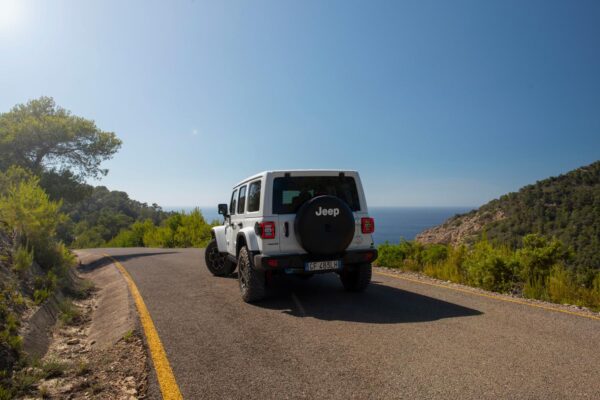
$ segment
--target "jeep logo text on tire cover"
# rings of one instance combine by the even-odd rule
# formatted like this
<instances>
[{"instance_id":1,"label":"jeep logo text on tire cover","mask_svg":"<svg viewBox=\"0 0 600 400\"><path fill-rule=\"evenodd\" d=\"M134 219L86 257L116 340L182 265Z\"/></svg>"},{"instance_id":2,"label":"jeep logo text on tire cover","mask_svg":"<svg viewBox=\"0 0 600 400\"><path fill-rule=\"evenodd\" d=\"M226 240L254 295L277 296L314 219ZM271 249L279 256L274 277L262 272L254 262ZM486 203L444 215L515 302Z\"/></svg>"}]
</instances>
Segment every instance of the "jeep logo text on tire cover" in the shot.
<instances>
[{"instance_id":1,"label":"jeep logo text on tire cover","mask_svg":"<svg viewBox=\"0 0 600 400\"><path fill-rule=\"evenodd\" d=\"M335 208L325 209L321 207L319 207L318 211L315 212L315 215L318 216L325 216L329 215L330 216L336 217L338 216L340 212L339 208Z\"/></svg>"}]
</instances>

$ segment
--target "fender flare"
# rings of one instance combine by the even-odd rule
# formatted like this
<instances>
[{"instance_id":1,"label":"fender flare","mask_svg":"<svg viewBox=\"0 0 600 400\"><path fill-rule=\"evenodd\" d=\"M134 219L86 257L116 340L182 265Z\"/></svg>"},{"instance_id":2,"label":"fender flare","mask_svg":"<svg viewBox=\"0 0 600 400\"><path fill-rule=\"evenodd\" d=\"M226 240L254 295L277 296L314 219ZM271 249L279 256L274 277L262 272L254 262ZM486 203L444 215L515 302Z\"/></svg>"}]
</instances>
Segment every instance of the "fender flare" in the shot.
<instances>
[{"instance_id":1,"label":"fender flare","mask_svg":"<svg viewBox=\"0 0 600 400\"><path fill-rule=\"evenodd\" d=\"M236 242L239 243L240 236L244 237L246 245L249 251L255 252L256 251L260 251L255 231L253 227L248 227L241 229L238 233Z\"/></svg>"},{"instance_id":2,"label":"fender flare","mask_svg":"<svg viewBox=\"0 0 600 400\"><path fill-rule=\"evenodd\" d=\"M225 232L225 226L219 226L211 228L211 233L213 237L216 241L219 252L223 253L227 253L227 244Z\"/></svg>"}]
</instances>

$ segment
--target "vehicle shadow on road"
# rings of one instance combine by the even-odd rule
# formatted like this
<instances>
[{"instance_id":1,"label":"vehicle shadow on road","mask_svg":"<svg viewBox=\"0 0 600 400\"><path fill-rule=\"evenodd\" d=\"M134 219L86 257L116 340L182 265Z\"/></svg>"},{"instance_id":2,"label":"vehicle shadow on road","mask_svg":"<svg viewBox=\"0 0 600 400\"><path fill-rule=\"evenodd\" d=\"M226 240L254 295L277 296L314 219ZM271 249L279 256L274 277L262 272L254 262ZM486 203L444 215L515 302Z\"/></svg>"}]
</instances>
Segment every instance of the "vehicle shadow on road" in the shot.
<instances>
[{"instance_id":1,"label":"vehicle shadow on road","mask_svg":"<svg viewBox=\"0 0 600 400\"><path fill-rule=\"evenodd\" d=\"M482 315L480 311L419 294L374 282L362 293L351 293L344 291L338 279L330 275L315 277L305 282L290 277L279 283L270 297L255 305L259 307L282 311L290 315L301 317L311 317L323 320L381 324L409 323L433 321L448 318L466 317Z\"/></svg>"}]
</instances>

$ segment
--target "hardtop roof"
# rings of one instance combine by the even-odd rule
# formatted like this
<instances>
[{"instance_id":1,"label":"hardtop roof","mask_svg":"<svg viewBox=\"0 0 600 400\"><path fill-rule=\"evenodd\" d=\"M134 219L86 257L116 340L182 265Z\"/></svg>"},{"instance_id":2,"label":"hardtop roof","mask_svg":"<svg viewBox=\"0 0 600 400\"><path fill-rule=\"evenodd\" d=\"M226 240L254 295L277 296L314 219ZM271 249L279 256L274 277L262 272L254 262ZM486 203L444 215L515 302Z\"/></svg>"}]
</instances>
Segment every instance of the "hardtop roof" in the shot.
<instances>
[{"instance_id":1,"label":"hardtop roof","mask_svg":"<svg viewBox=\"0 0 600 400\"><path fill-rule=\"evenodd\" d=\"M334 174L342 172L352 174L358 174L357 170L335 169L290 169L288 170L266 170L251 176L237 183L234 188L250 181L261 177L270 174L293 173L295 174L307 172L312 173L321 173Z\"/></svg>"}]
</instances>

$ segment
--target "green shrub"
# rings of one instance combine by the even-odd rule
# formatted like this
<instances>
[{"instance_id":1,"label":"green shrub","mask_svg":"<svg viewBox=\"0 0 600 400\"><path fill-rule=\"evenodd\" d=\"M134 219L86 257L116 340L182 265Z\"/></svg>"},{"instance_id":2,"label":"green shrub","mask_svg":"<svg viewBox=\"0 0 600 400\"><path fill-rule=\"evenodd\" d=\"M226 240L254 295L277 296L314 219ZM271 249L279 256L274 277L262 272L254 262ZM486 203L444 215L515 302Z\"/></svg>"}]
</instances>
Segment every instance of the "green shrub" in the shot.
<instances>
[{"instance_id":1,"label":"green shrub","mask_svg":"<svg viewBox=\"0 0 600 400\"><path fill-rule=\"evenodd\" d=\"M595 276L595 277L592 284L592 292L598 296L600 297L600 272L598 272Z\"/></svg>"},{"instance_id":2,"label":"green shrub","mask_svg":"<svg viewBox=\"0 0 600 400\"><path fill-rule=\"evenodd\" d=\"M85 279L80 280L78 279L70 285L62 290L65 295L66 295L76 299L85 299L89 297L91 293L95 290L95 285L91 280Z\"/></svg>"},{"instance_id":3,"label":"green shrub","mask_svg":"<svg viewBox=\"0 0 600 400\"><path fill-rule=\"evenodd\" d=\"M448 246L439 244L433 244L428 246L424 247L421 253L421 263L426 264L437 264L442 262L447 259L448 255Z\"/></svg>"},{"instance_id":4,"label":"green shrub","mask_svg":"<svg viewBox=\"0 0 600 400\"><path fill-rule=\"evenodd\" d=\"M207 224L201 212L197 207L193 211L188 214L182 212L179 224L175 229L174 238L177 247L205 247L211 241L211 225Z\"/></svg>"},{"instance_id":5,"label":"green shrub","mask_svg":"<svg viewBox=\"0 0 600 400\"><path fill-rule=\"evenodd\" d=\"M525 298L537 299L542 300L548 300L548 294L546 288L545 279L541 277L533 278L527 280L524 284L522 294Z\"/></svg>"},{"instance_id":6,"label":"green shrub","mask_svg":"<svg viewBox=\"0 0 600 400\"><path fill-rule=\"evenodd\" d=\"M36 373L28 373L24 371L20 371L14 375L13 384L13 392L23 394L32 392L37 382L44 377Z\"/></svg>"},{"instance_id":7,"label":"green shrub","mask_svg":"<svg viewBox=\"0 0 600 400\"><path fill-rule=\"evenodd\" d=\"M600 311L600 272L598 272L595 277L591 288L580 288L581 303L586 306L596 311Z\"/></svg>"},{"instance_id":8,"label":"green shrub","mask_svg":"<svg viewBox=\"0 0 600 400\"><path fill-rule=\"evenodd\" d=\"M148 219L144 221L138 221L132 224L130 228L125 230L121 230L117 236L110 240L107 244L108 247L145 247L144 237L146 233L155 229L155 227L151 220Z\"/></svg>"},{"instance_id":9,"label":"green shrub","mask_svg":"<svg viewBox=\"0 0 600 400\"><path fill-rule=\"evenodd\" d=\"M13 254L13 270L20 273L27 270L31 267L34 258L33 254L33 250L30 250L25 246L21 244Z\"/></svg>"},{"instance_id":10,"label":"green shrub","mask_svg":"<svg viewBox=\"0 0 600 400\"><path fill-rule=\"evenodd\" d=\"M575 282L571 274L560 264L553 266L551 270L546 284L547 288L547 293L550 300L557 303L563 303L582 305L580 293L580 289Z\"/></svg>"},{"instance_id":11,"label":"green shrub","mask_svg":"<svg viewBox=\"0 0 600 400\"><path fill-rule=\"evenodd\" d=\"M36 261L43 267L49 267L44 257L54 244L53 240L55 237L57 225L66 218L60 211L61 203L52 201L39 185L39 179L31 175L21 168L12 167L4 174L0 173L0 181L2 185L0 192L0 219L26 238L34 251Z\"/></svg>"},{"instance_id":12,"label":"green shrub","mask_svg":"<svg viewBox=\"0 0 600 400\"><path fill-rule=\"evenodd\" d=\"M57 277L55 273L51 271L44 276L37 276L34 280L34 302L39 305L49 298L52 293L53 293L57 286Z\"/></svg>"},{"instance_id":13,"label":"green shrub","mask_svg":"<svg viewBox=\"0 0 600 400\"><path fill-rule=\"evenodd\" d=\"M14 398L14 391L11 389L4 387L0 382L0 400L10 400Z\"/></svg>"},{"instance_id":14,"label":"green shrub","mask_svg":"<svg viewBox=\"0 0 600 400\"><path fill-rule=\"evenodd\" d=\"M59 303L59 319L64 325L69 325L77 323L81 320L82 314L81 310L74 305L71 299L65 299Z\"/></svg>"},{"instance_id":15,"label":"green shrub","mask_svg":"<svg viewBox=\"0 0 600 400\"><path fill-rule=\"evenodd\" d=\"M38 305L42 303L49 298L50 294L51 294L50 290L46 289L38 289L34 290L34 303Z\"/></svg>"},{"instance_id":16,"label":"green shrub","mask_svg":"<svg viewBox=\"0 0 600 400\"><path fill-rule=\"evenodd\" d=\"M484 237L470 247L445 245L424 245L414 242L402 241L397 244L386 243L378 246L379 256L376 263L380 266L418 271L434 278L459 283L463 283L493 291L521 291L523 297L585 306L595 309L600 309L600 272L588 271L575 271L567 267L572 254L559 240L546 238L540 235L528 235L524 237L522 249L515 250L503 245L494 245Z\"/></svg>"},{"instance_id":17,"label":"green shrub","mask_svg":"<svg viewBox=\"0 0 600 400\"><path fill-rule=\"evenodd\" d=\"M160 226L156 226L149 220L132 224L130 228L120 231L119 234L109 241L107 245L113 247L135 247L140 246L149 247L172 248L201 247L205 247L211 239L211 225L206 222L200 210L196 208L188 214L184 212L179 213L175 213L165 220Z\"/></svg>"},{"instance_id":18,"label":"green shrub","mask_svg":"<svg viewBox=\"0 0 600 400\"><path fill-rule=\"evenodd\" d=\"M143 238L145 246L148 247L171 248L175 247L174 234L173 230L169 227L165 226L155 227L145 233Z\"/></svg>"},{"instance_id":19,"label":"green shrub","mask_svg":"<svg viewBox=\"0 0 600 400\"><path fill-rule=\"evenodd\" d=\"M423 269L423 273L428 276L438 279L458 283L462 282L460 271L457 265L452 263L444 262L434 264L426 264Z\"/></svg>"},{"instance_id":20,"label":"green shrub","mask_svg":"<svg viewBox=\"0 0 600 400\"><path fill-rule=\"evenodd\" d=\"M128 330L123 336L123 340L126 342L131 342L134 338L134 331L132 330Z\"/></svg>"},{"instance_id":21,"label":"green shrub","mask_svg":"<svg viewBox=\"0 0 600 400\"><path fill-rule=\"evenodd\" d=\"M67 364L60 361L53 359L45 361L42 365L42 371L44 379L50 379L62 376L66 372L67 368Z\"/></svg>"},{"instance_id":22,"label":"green shrub","mask_svg":"<svg viewBox=\"0 0 600 400\"><path fill-rule=\"evenodd\" d=\"M567 263L570 259L572 255L569 249L561 242L557 238L549 239L537 234L528 234L523 239L523 247L516 252L517 260L520 266L520 273L522 280L532 287L539 287L544 286L545 282L549 275L552 267L558 263Z\"/></svg>"},{"instance_id":23,"label":"green shrub","mask_svg":"<svg viewBox=\"0 0 600 400\"><path fill-rule=\"evenodd\" d=\"M50 270L46 275L42 276L36 276L34 280L34 289L48 289L50 293L56 288L57 282L57 277L55 273Z\"/></svg>"},{"instance_id":24,"label":"green shrub","mask_svg":"<svg viewBox=\"0 0 600 400\"><path fill-rule=\"evenodd\" d=\"M100 231L97 227L92 228L88 228L88 224L84 222L76 225L74 233L74 239L70 247L80 249L89 248L96 248L105 246L105 242Z\"/></svg>"},{"instance_id":25,"label":"green shrub","mask_svg":"<svg viewBox=\"0 0 600 400\"><path fill-rule=\"evenodd\" d=\"M427 247L419 243L412 241L401 240L398 244L386 243L378 247L379 253L377 265L393 268L400 268L405 270L420 271L424 268L423 258L426 251ZM443 250L435 249L428 255L432 260L437 257L441 257Z\"/></svg>"},{"instance_id":26,"label":"green shrub","mask_svg":"<svg viewBox=\"0 0 600 400\"><path fill-rule=\"evenodd\" d=\"M378 254L377 265L384 266L390 268L402 268L407 255L401 245L396 245L386 242L378 247Z\"/></svg>"},{"instance_id":27,"label":"green shrub","mask_svg":"<svg viewBox=\"0 0 600 400\"><path fill-rule=\"evenodd\" d=\"M596 273L589 288L578 284L571 271L565 270L566 275L568 279L566 282L566 287L562 292L563 300L553 300L559 302L579 305L588 307L593 310L600 311L600 272ZM549 283L549 291L550 289L550 281Z\"/></svg>"},{"instance_id":28,"label":"green shrub","mask_svg":"<svg viewBox=\"0 0 600 400\"><path fill-rule=\"evenodd\" d=\"M463 283L465 280L465 272L463 266L464 260L467 253L465 246L459 246L457 247L447 247L446 254L446 258L438 262L424 265L423 273L434 278L449 281L456 283Z\"/></svg>"},{"instance_id":29,"label":"green shrub","mask_svg":"<svg viewBox=\"0 0 600 400\"><path fill-rule=\"evenodd\" d=\"M513 259L512 252L507 248L499 247L495 247L484 238L475 244L464 260L464 267L467 274L467 279L470 284L491 291L507 291L512 288L515 274L516 263Z\"/></svg>"},{"instance_id":30,"label":"green shrub","mask_svg":"<svg viewBox=\"0 0 600 400\"><path fill-rule=\"evenodd\" d=\"M80 361L77 366L75 372L76 376L82 376L86 375L92 371L92 370L88 362L84 361Z\"/></svg>"},{"instance_id":31,"label":"green shrub","mask_svg":"<svg viewBox=\"0 0 600 400\"><path fill-rule=\"evenodd\" d=\"M143 235L140 240L141 244L138 244L137 239L132 231L133 230L121 230L116 236L106 243L106 247L143 247Z\"/></svg>"},{"instance_id":32,"label":"green shrub","mask_svg":"<svg viewBox=\"0 0 600 400\"><path fill-rule=\"evenodd\" d=\"M68 270L76 264L76 258L73 253L70 252L63 243L58 243L54 242L46 246L46 247L40 256L36 250L36 257L39 261L37 262L43 262L47 270L49 270L60 278L64 277Z\"/></svg>"},{"instance_id":33,"label":"green shrub","mask_svg":"<svg viewBox=\"0 0 600 400\"><path fill-rule=\"evenodd\" d=\"M0 293L0 386L5 380L11 376L12 367L18 360L21 353L22 343L22 339L19 335L19 320L16 315L14 309L16 303L15 300L19 300L20 295L15 295L14 290L9 287L5 287ZM5 392L0 391L0 395L11 391L11 385L4 387Z\"/></svg>"},{"instance_id":34,"label":"green shrub","mask_svg":"<svg viewBox=\"0 0 600 400\"><path fill-rule=\"evenodd\" d=\"M14 351L19 351L22 346L22 339L18 333L19 323L14 313L6 311L3 317L3 328L0 332L0 342L5 344Z\"/></svg>"}]
</instances>

